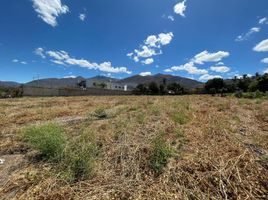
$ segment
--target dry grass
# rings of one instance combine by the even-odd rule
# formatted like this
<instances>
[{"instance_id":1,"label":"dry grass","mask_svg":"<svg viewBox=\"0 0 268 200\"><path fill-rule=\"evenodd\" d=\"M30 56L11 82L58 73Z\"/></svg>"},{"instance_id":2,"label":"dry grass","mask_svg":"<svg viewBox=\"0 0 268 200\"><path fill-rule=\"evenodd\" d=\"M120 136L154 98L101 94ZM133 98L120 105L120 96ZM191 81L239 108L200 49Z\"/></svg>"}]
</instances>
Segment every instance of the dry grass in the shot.
<instances>
[{"instance_id":1,"label":"dry grass","mask_svg":"<svg viewBox=\"0 0 268 200\"><path fill-rule=\"evenodd\" d=\"M0 199L97 199L222 199L268 199L268 148L267 144L268 126L267 116L268 104L267 100L258 101L256 100L199 96L167 97L143 97L128 96L124 97L88 97L28 98L5 100L0 100L0 158L5 158L5 164L0 166ZM94 135L94 141L100 151L95 159L94 172L88 179L76 182L69 182L64 178L56 165L43 162L35 162L29 158L31 151L18 137L21 133L21 129L33 124L42 124L50 121L60 123L70 139L78 140L79 136L89 133ZM160 175L156 176L150 165L150 159L155 146L153 142L161 132L165 147L172 150L172 156L168 156L167 162ZM17 162L11 162L15 155Z\"/></svg>"}]
</instances>

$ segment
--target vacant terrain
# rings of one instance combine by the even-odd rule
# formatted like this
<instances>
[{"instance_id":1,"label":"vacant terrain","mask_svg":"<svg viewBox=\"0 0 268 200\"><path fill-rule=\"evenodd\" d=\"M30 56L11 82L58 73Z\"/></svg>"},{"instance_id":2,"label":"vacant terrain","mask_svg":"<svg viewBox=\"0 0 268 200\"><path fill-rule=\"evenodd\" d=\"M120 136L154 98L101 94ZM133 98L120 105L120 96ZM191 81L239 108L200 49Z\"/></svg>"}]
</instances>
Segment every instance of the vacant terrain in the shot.
<instances>
[{"instance_id":1,"label":"vacant terrain","mask_svg":"<svg viewBox=\"0 0 268 200\"><path fill-rule=\"evenodd\" d=\"M106 199L214 199L268 199L268 101L260 99L256 100L202 96L194 96L162 97L92 97L24 98L0 100L0 158L5 161L0 166L0 199ZM64 150L60 161L53 161L40 158L40 153L22 138L25 128L34 126L38 127L51 122L62 129L67 140L65 149L72 149L73 151ZM65 158L77 150L77 159L83 163L86 159L88 169L82 168L69 168L76 172L72 177L67 169L70 162ZM88 146L95 147L87 151ZM79 156L79 152L88 152Z\"/></svg>"}]
</instances>

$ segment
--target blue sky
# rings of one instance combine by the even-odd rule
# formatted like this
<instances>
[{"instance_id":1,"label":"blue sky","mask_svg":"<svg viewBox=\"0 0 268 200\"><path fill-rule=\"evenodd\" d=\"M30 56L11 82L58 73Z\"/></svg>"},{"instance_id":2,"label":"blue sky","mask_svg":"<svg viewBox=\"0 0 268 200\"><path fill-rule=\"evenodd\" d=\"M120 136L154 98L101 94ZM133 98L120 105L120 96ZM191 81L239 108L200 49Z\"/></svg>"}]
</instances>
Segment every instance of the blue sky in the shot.
<instances>
[{"instance_id":1,"label":"blue sky","mask_svg":"<svg viewBox=\"0 0 268 200\"><path fill-rule=\"evenodd\" d=\"M104 75L118 78L122 78L137 74L147 75L159 73L165 73L187 77L202 81L215 77L227 78L237 75L260 73L268 72L268 0L189 0L185 1L181 0L90 0L1 0L0 7L0 80L11 80L21 82L31 81L35 77L45 78L52 77L59 78L73 76L91 77L97 75Z\"/></svg>"}]
</instances>

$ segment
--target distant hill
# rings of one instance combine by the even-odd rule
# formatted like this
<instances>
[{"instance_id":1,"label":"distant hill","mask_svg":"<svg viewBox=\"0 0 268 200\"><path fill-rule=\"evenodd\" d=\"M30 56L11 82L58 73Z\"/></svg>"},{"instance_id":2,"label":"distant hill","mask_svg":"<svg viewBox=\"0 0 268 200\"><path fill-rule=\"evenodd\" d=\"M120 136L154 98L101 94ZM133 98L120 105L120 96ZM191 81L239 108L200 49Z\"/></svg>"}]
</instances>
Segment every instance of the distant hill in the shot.
<instances>
[{"instance_id":1,"label":"distant hill","mask_svg":"<svg viewBox=\"0 0 268 200\"><path fill-rule=\"evenodd\" d=\"M26 83L25 85L29 86L44 87L55 88L72 87L77 87L77 84L82 81L85 80L83 77L77 77L75 78L59 78L61 79L56 78L52 78L36 80Z\"/></svg>"},{"instance_id":2,"label":"distant hill","mask_svg":"<svg viewBox=\"0 0 268 200\"><path fill-rule=\"evenodd\" d=\"M137 75L123 79L118 81L118 83L127 84L136 84L134 85L142 84L146 84L151 82L155 82L159 84L162 84L164 79L166 80L167 84L172 83L178 83L185 88L190 89L192 89L198 87L202 87L203 85L204 84L195 80L190 79L178 76L167 75L163 74L155 74L157 75L149 76L143 76Z\"/></svg>"},{"instance_id":3,"label":"distant hill","mask_svg":"<svg viewBox=\"0 0 268 200\"><path fill-rule=\"evenodd\" d=\"M9 81L0 81L0 87L17 87L21 85L20 83Z\"/></svg>"},{"instance_id":4,"label":"distant hill","mask_svg":"<svg viewBox=\"0 0 268 200\"><path fill-rule=\"evenodd\" d=\"M106 82L111 82L109 81L113 82L117 82L120 80L118 79L112 78L104 76L96 76L88 79L92 80L96 80Z\"/></svg>"},{"instance_id":5,"label":"distant hill","mask_svg":"<svg viewBox=\"0 0 268 200\"><path fill-rule=\"evenodd\" d=\"M185 88L190 89L203 86L203 83L191 79L178 76L175 76L163 74L155 74L157 75L149 76L143 76L137 75L133 76L123 79L117 79L104 76L97 76L90 78L89 79L101 81L106 82L111 81L115 83L117 83L124 84L129 86L129 88L134 88L139 84L147 84L151 82L155 82L159 84L163 83L164 78L165 79L167 84L172 83L178 83ZM87 79L80 76L81 77L71 78L54 78L42 79L29 82L24 84L29 86L44 87L60 88L65 87L77 87L77 83L78 83Z\"/></svg>"},{"instance_id":6,"label":"distant hill","mask_svg":"<svg viewBox=\"0 0 268 200\"><path fill-rule=\"evenodd\" d=\"M192 89L198 87L203 87L204 84L195 80L178 76L167 75L163 74L155 74L157 75L149 76L144 76L136 75L123 79L117 79L104 76L96 76L88 79L95 80L106 82L111 82L128 85L129 90L130 89L134 89L138 84L147 84L151 82L155 82L159 84L162 84L164 79L165 79L167 84L172 83L178 83L182 86L187 89ZM80 76L79 77L73 78L52 78L36 80L26 83L25 85L29 86L44 87L55 88L74 87L78 87L77 84L82 81L86 80L86 79ZM13 82L0 82L0 85L11 86L15 87L20 85L19 83Z\"/></svg>"}]
</instances>

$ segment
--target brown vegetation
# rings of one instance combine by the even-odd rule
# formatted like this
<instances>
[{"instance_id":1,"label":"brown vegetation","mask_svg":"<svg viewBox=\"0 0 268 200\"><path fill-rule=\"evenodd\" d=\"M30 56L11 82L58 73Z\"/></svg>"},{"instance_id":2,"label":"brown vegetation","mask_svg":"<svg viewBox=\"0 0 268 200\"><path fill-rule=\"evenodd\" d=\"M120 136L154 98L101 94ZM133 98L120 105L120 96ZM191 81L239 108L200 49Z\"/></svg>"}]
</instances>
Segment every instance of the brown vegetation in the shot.
<instances>
[{"instance_id":1,"label":"brown vegetation","mask_svg":"<svg viewBox=\"0 0 268 200\"><path fill-rule=\"evenodd\" d=\"M268 193L268 100L257 100L201 96L197 96L163 97L89 97L27 98L0 100L0 158L6 159L4 164L0 165L0 199L127 199L268 199ZM25 128L33 125L44 124L52 122L57 124L64 129L68 141L61 160L58 163L37 159L37 152L28 145L20 138ZM87 154L90 158L90 176L81 178L70 179L63 170L75 166L77 160L82 161ZM85 152L79 158L79 147ZM88 145L93 146L88 155ZM92 151L97 151L93 156Z\"/></svg>"}]
</instances>

